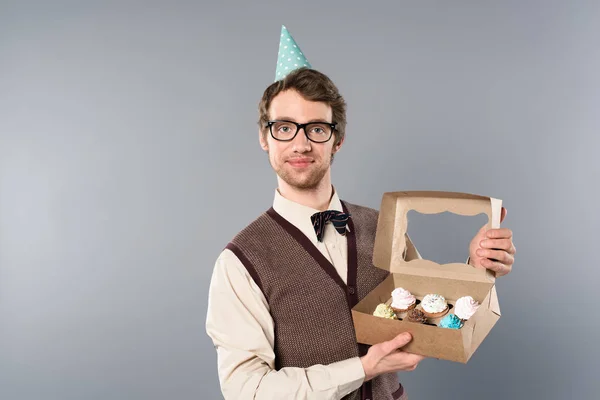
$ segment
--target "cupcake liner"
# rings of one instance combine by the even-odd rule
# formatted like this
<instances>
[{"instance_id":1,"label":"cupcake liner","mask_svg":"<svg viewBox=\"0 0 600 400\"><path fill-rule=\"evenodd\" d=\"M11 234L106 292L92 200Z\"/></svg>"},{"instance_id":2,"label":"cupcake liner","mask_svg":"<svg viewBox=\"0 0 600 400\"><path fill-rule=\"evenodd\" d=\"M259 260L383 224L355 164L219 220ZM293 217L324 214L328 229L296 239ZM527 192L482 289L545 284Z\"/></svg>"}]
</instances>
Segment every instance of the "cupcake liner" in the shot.
<instances>
[{"instance_id":1,"label":"cupcake liner","mask_svg":"<svg viewBox=\"0 0 600 400\"><path fill-rule=\"evenodd\" d=\"M416 306L416 302L412 304L412 305L405 309L401 309L393 307L391 308L397 313L404 313L409 311L415 308Z\"/></svg>"},{"instance_id":2,"label":"cupcake liner","mask_svg":"<svg viewBox=\"0 0 600 400\"><path fill-rule=\"evenodd\" d=\"M422 312L428 317L431 318L438 318L443 316L447 314L449 310L449 309L448 305L443 311L435 313L431 313L426 311L426 310L421 307Z\"/></svg>"}]
</instances>

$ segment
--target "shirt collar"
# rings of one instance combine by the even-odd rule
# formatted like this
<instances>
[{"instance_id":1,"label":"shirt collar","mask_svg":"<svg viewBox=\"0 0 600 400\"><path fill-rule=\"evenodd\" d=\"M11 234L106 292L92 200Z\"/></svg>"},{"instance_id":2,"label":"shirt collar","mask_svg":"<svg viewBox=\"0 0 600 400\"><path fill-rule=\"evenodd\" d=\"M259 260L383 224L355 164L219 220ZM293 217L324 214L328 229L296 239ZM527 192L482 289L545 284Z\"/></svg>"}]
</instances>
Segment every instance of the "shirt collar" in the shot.
<instances>
[{"instance_id":1,"label":"shirt collar","mask_svg":"<svg viewBox=\"0 0 600 400\"><path fill-rule=\"evenodd\" d=\"M305 235L315 241L317 240L315 231L311 221L311 216L315 213L319 212L319 210L294 202L282 196L277 188L276 190L273 204L273 208L276 212L301 231ZM341 201L334 187L332 186L333 193L327 210L334 210L343 212L343 209Z\"/></svg>"}]
</instances>

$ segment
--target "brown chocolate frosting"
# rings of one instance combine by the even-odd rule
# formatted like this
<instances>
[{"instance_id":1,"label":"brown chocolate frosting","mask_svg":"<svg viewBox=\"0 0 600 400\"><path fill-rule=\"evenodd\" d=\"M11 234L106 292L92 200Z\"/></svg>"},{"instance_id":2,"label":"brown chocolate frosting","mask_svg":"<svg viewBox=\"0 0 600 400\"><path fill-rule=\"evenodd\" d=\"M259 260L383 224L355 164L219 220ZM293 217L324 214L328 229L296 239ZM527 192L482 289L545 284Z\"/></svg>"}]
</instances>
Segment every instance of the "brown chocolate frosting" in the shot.
<instances>
[{"instance_id":1,"label":"brown chocolate frosting","mask_svg":"<svg viewBox=\"0 0 600 400\"><path fill-rule=\"evenodd\" d=\"M410 311L409 311L407 316L407 320L411 322L420 323L425 323L427 322L427 318L420 309L414 309Z\"/></svg>"}]
</instances>

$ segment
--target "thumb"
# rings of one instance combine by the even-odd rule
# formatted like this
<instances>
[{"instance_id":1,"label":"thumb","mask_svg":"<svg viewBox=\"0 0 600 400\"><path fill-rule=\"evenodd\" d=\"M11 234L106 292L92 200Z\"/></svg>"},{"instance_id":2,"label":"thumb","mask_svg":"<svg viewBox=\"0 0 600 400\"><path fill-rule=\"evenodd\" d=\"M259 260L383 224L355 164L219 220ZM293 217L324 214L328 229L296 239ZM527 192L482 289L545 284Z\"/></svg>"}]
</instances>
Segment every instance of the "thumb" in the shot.
<instances>
[{"instance_id":1,"label":"thumb","mask_svg":"<svg viewBox=\"0 0 600 400\"><path fill-rule=\"evenodd\" d=\"M477 237L481 237L485 235L485 233L488 229L488 225L486 224L484 224L480 229L474 238L475 240Z\"/></svg>"},{"instance_id":2,"label":"thumb","mask_svg":"<svg viewBox=\"0 0 600 400\"><path fill-rule=\"evenodd\" d=\"M500 222L503 222L507 214L507 209L504 207L502 207L501 210ZM478 233L478 236L484 234L487 230L487 224L484 224Z\"/></svg>"},{"instance_id":3,"label":"thumb","mask_svg":"<svg viewBox=\"0 0 600 400\"><path fill-rule=\"evenodd\" d=\"M412 335L408 332L404 332L399 334L394 338L384 343L385 344L384 349L387 354L388 354L404 346L409 343L412 339Z\"/></svg>"}]
</instances>

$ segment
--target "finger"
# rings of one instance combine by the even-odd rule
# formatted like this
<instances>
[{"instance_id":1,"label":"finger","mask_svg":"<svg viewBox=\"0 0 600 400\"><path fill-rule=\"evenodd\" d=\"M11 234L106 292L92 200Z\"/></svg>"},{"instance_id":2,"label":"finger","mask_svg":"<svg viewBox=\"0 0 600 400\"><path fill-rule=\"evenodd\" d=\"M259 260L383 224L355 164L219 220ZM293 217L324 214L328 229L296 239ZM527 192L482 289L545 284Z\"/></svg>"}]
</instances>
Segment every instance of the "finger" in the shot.
<instances>
[{"instance_id":1,"label":"finger","mask_svg":"<svg viewBox=\"0 0 600 400\"><path fill-rule=\"evenodd\" d=\"M505 265L497 261L494 261L487 258L483 258L481 261L481 265L485 268L495 272L498 273L502 272L505 267Z\"/></svg>"},{"instance_id":2,"label":"finger","mask_svg":"<svg viewBox=\"0 0 600 400\"><path fill-rule=\"evenodd\" d=\"M398 351L387 357L393 357L393 362L408 364L412 364L416 365L426 358L426 357L412 353L402 351Z\"/></svg>"},{"instance_id":3,"label":"finger","mask_svg":"<svg viewBox=\"0 0 600 400\"><path fill-rule=\"evenodd\" d=\"M512 238L512 232L510 229L506 228L499 228L495 229L491 229L486 232L487 239L488 238L493 239Z\"/></svg>"},{"instance_id":4,"label":"finger","mask_svg":"<svg viewBox=\"0 0 600 400\"><path fill-rule=\"evenodd\" d=\"M512 249L512 243L511 239L485 239L479 242L481 248L497 249L502 250L508 251Z\"/></svg>"},{"instance_id":5,"label":"finger","mask_svg":"<svg viewBox=\"0 0 600 400\"><path fill-rule=\"evenodd\" d=\"M496 272L497 275L500 276L507 274L510 270L510 267L500 262L490 260L486 258L485 258L481 260L481 265L490 270Z\"/></svg>"},{"instance_id":6,"label":"finger","mask_svg":"<svg viewBox=\"0 0 600 400\"><path fill-rule=\"evenodd\" d=\"M477 256L484 257L489 259L493 261L497 261L502 263L506 265L514 263L514 257L507 252L503 250L487 249L478 249L476 252Z\"/></svg>"},{"instance_id":7,"label":"finger","mask_svg":"<svg viewBox=\"0 0 600 400\"><path fill-rule=\"evenodd\" d=\"M417 354L405 352L409 357L410 355L409 359L411 362L418 363L425 359L426 357Z\"/></svg>"},{"instance_id":8,"label":"finger","mask_svg":"<svg viewBox=\"0 0 600 400\"><path fill-rule=\"evenodd\" d=\"M488 229L488 225L486 224L484 224L480 229L477 234L477 235L482 234L483 236Z\"/></svg>"},{"instance_id":9,"label":"finger","mask_svg":"<svg viewBox=\"0 0 600 400\"><path fill-rule=\"evenodd\" d=\"M388 341L382 343L384 351L388 354L404 346L412 340L411 334L407 332L399 334L394 338Z\"/></svg>"},{"instance_id":10,"label":"finger","mask_svg":"<svg viewBox=\"0 0 600 400\"><path fill-rule=\"evenodd\" d=\"M504 266L511 267L514 262L514 257L506 252L501 252L502 254L501 256L491 257L487 257L490 261L494 262L498 262L504 265ZM495 258L498 257L500 258Z\"/></svg>"},{"instance_id":11,"label":"finger","mask_svg":"<svg viewBox=\"0 0 600 400\"><path fill-rule=\"evenodd\" d=\"M505 218L507 214L507 209L504 207L501 208L501 213L500 222L502 222Z\"/></svg>"}]
</instances>

